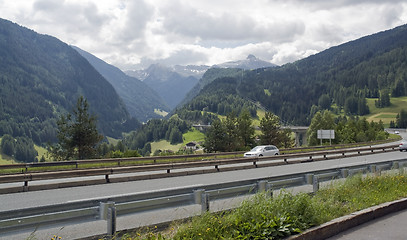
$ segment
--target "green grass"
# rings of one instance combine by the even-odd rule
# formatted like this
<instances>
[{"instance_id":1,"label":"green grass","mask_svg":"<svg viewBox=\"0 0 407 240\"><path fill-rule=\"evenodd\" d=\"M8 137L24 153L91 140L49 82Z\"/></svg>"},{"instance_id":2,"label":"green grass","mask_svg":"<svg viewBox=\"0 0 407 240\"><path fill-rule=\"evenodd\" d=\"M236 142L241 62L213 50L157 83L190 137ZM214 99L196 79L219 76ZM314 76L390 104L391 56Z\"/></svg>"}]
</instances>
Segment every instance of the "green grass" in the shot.
<instances>
[{"instance_id":1,"label":"green grass","mask_svg":"<svg viewBox=\"0 0 407 240\"><path fill-rule=\"evenodd\" d=\"M38 152L38 156L37 157L39 161L42 157L43 155L44 157L46 160L47 161L49 161L48 154L48 152L46 148L36 145L34 145L35 150Z\"/></svg>"},{"instance_id":2,"label":"green grass","mask_svg":"<svg viewBox=\"0 0 407 240\"><path fill-rule=\"evenodd\" d=\"M170 142L166 140L162 140L160 141L152 142L151 145L152 153L154 153L154 151L159 149L162 150L170 150L176 152L181 148L183 144L182 143L174 145L170 144Z\"/></svg>"},{"instance_id":3,"label":"green grass","mask_svg":"<svg viewBox=\"0 0 407 240\"><path fill-rule=\"evenodd\" d=\"M2 154L0 154L0 165L2 165L15 164L16 162L10 157L6 155Z\"/></svg>"},{"instance_id":4,"label":"green grass","mask_svg":"<svg viewBox=\"0 0 407 240\"><path fill-rule=\"evenodd\" d=\"M379 176L371 175L364 177L360 175L349 178L344 181L333 183L323 188L312 196L305 193L300 193L295 195L283 190L279 195L272 197L264 193L260 193L245 201L236 209L218 213L208 213L201 216L197 216L187 223L180 223L174 222L170 228L160 233L144 232L139 232L135 236L127 235L120 239L242 239L282 239L288 236L299 233L311 227L316 226L342 216L383 203L396 200L407 196L407 175L400 171L399 173Z\"/></svg>"},{"instance_id":5,"label":"green grass","mask_svg":"<svg viewBox=\"0 0 407 240\"><path fill-rule=\"evenodd\" d=\"M263 117L264 119L265 113L265 111L261 109L257 109L257 118L252 119L253 121L252 125L254 126L258 126L260 125L260 121ZM257 132L255 133L258 134L261 132L259 131Z\"/></svg>"},{"instance_id":6,"label":"green grass","mask_svg":"<svg viewBox=\"0 0 407 240\"><path fill-rule=\"evenodd\" d=\"M383 108L376 108L375 103L376 99L368 98L367 101L370 110L370 114L365 116L369 122L371 121L378 122L381 120L385 125L386 128L390 125L390 121L394 121L396 120L396 116L400 113L402 109L407 110L407 97L399 97L397 98L392 98L390 99L391 103L391 106Z\"/></svg>"},{"instance_id":7,"label":"green grass","mask_svg":"<svg viewBox=\"0 0 407 240\"><path fill-rule=\"evenodd\" d=\"M154 109L154 114L155 112L158 116L159 115L163 117L166 117L168 114L168 112L158 109Z\"/></svg>"},{"instance_id":8,"label":"green grass","mask_svg":"<svg viewBox=\"0 0 407 240\"><path fill-rule=\"evenodd\" d=\"M119 141L119 139L117 139L110 137L107 136L106 138L107 138L109 144L116 145L117 145L117 144Z\"/></svg>"},{"instance_id":9,"label":"green grass","mask_svg":"<svg viewBox=\"0 0 407 240\"><path fill-rule=\"evenodd\" d=\"M192 131L188 131L187 133L183 134L183 140L184 138L183 144L185 144L192 141L199 142L203 142L205 138L205 134L194 128L193 129Z\"/></svg>"}]
</instances>

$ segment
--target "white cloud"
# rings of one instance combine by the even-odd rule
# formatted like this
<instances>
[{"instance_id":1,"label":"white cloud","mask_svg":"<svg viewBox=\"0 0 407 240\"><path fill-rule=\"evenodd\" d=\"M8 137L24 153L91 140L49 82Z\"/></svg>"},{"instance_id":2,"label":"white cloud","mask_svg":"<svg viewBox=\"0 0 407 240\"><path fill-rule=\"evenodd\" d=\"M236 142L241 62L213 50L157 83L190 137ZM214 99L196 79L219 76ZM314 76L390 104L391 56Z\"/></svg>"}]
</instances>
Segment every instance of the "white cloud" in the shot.
<instances>
[{"instance_id":1,"label":"white cloud","mask_svg":"<svg viewBox=\"0 0 407 240\"><path fill-rule=\"evenodd\" d=\"M169 65L182 64L213 64L245 58L249 54L253 54L262 59L281 64L297 60L338 44L407 23L407 5L404 1L354 0L313 1L291 0L255 0L251 1L235 0L198 0L194 1L182 0L65 0L58 1L50 0L16 0L12 1L0 0L1 17L15 22L41 33L52 35L69 44L75 45L121 68L147 67L149 63L158 62Z\"/></svg>"}]
</instances>

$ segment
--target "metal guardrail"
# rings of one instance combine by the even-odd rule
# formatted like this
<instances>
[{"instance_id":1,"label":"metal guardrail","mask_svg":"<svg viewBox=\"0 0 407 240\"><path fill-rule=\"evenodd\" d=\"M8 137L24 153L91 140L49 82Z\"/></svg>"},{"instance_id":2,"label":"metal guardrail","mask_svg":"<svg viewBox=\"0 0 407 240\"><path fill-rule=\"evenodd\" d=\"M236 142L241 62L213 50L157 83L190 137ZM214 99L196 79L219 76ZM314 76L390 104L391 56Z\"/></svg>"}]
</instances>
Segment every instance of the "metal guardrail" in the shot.
<instances>
[{"instance_id":1,"label":"metal guardrail","mask_svg":"<svg viewBox=\"0 0 407 240\"><path fill-rule=\"evenodd\" d=\"M116 217L128 214L134 214L154 210L159 210L172 207L176 208L194 204L200 204L202 212L209 211L210 205L210 201L234 197L242 195L252 194L261 191L269 191L272 195L272 190L307 185L312 185L314 192L318 190L320 182L330 180L347 177L358 173L377 172L387 170L407 167L407 159L400 160L388 161L377 164L361 164L343 168L333 168L322 170L286 175L217 184L203 185L179 188L128 195L124 195L93 199L75 201L67 203L20 209L0 212L0 233L5 233L35 228L41 226L51 226L101 220L107 220L107 235L114 235L116 228Z\"/></svg>"},{"instance_id":2,"label":"metal guardrail","mask_svg":"<svg viewBox=\"0 0 407 240\"><path fill-rule=\"evenodd\" d=\"M164 171L161 173L150 174L134 177L133 180L188 175L197 174L205 172L211 172L228 171L247 168L252 168L273 166L329 159L329 157L334 158L346 157L371 154L392 151L396 151L399 145L387 145L389 146L355 148L349 149L344 149L325 151L319 151L304 153L279 155L267 157L243 158L209 160L205 160L189 162L150 164L145 165L107 168L87 169L80 169L76 170L47 172L31 173L24 173L4 175L0 175L0 184L5 183L22 182L23 186L13 191L29 191L29 182L43 180L95 176L103 176L106 178L97 181L89 182L89 184L97 184L108 183L112 181L111 176L117 174L141 172L147 173L151 172ZM187 169L202 167L208 167L213 169L193 171L188 171ZM128 181L128 177L114 179L115 182ZM175 174L171 174L171 170L180 170L185 169L181 172L179 171ZM66 185L69 186L76 186L74 181ZM80 180L79 185L86 185L86 182ZM235 166L238 164L247 164L244 166ZM226 167L226 165L235 165L232 167Z\"/></svg>"},{"instance_id":3,"label":"metal guardrail","mask_svg":"<svg viewBox=\"0 0 407 240\"><path fill-rule=\"evenodd\" d=\"M90 164L94 164L115 163L115 165L120 166L124 163L133 162L140 164L146 161L155 164L161 161L179 159L184 159L186 162L188 159L203 158L208 158L213 157L215 160L217 157L228 156L241 157L245 151L240 151L236 152L211 153L199 154L177 155L164 156L142 157L119 158L101 159L90 159L69 161L53 162L24 163L12 164L0 165L0 170L11 169L21 169L23 173L27 173L29 169L33 168L52 167L69 166L73 166L73 168L78 169L80 165ZM328 146L314 146L312 147L290 148L286 149L282 149L281 152L288 151L297 150L301 151L306 150L317 150L322 148L326 148ZM382 141L369 142L363 143L345 144L333 145L336 147L341 147L364 144L376 144L389 142L387 139Z\"/></svg>"}]
</instances>

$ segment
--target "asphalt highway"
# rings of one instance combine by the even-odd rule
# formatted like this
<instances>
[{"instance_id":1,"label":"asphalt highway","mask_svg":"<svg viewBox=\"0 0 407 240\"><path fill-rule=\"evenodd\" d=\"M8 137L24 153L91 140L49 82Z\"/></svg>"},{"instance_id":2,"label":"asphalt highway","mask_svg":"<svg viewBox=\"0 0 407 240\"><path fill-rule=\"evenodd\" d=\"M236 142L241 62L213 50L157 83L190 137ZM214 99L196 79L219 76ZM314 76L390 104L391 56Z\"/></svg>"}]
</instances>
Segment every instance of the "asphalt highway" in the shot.
<instances>
[{"instance_id":1,"label":"asphalt highway","mask_svg":"<svg viewBox=\"0 0 407 240\"><path fill-rule=\"evenodd\" d=\"M364 163L375 163L383 161L403 159L407 159L407 152L393 152L332 160L306 163L244 170L178 177L130 182L116 183L70 188L48 190L10 194L0 195L0 211L25 208L37 206L44 206L52 204L69 202L79 200L144 192L190 186L197 186L197 189L201 185L267 177L298 173L335 167L342 167ZM87 236L91 236L106 232L106 221L98 221L87 224L82 224L60 227L32 230L4 235L0 235L0 239L26 239L32 234L38 239L49 239L54 235L60 236L64 239L75 239ZM170 209L163 211L138 214L117 219L117 230L152 224L184 217L199 213L199 206L192 206L179 209ZM217 202L212 209L223 209L232 207L240 202L240 197L229 201Z\"/></svg>"}]
</instances>

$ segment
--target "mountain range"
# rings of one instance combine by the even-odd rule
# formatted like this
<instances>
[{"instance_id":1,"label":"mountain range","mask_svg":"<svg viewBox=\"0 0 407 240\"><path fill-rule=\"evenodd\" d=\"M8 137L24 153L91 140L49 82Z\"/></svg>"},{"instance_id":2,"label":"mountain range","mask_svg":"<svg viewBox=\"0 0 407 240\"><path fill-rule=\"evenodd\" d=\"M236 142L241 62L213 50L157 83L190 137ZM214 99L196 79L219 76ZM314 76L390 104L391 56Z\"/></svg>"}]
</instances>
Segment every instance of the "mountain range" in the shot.
<instances>
[{"instance_id":1,"label":"mountain range","mask_svg":"<svg viewBox=\"0 0 407 240\"><path fill-rule=\"evenodd\" d=\"M89 53L76 47L72 47L76 50L84 57L88 60L91 65L114 87L118 94L123 100L131 116L136 118L141 121L144 122L152 118L160 118L161 116L157 114L157 110L162 111L169 112L170 109L158 93L138 79L127 75L118 68L109 64Z\"/></svg>"},{"instance_id":2,"label":"mountain range","mask_svg":"<svg viewBox=\"0 0 407 240\"><path fill-rule=\"evenodd\" d=\"M139 122L135 119L131 119L122 100L117 94L111 84L76 51L68 45L53 37L46 35L42 35L4 19L0 19L0 135L9 134L15 137L29 137L38 143L42 143L55 141L56 131L56 120L60 115L72 111L79 96L83 96L87 99L90 106L90 112L98 116L98 127L101 133L107 136L120 137L123 131L128 131L139 126Z\"/></svg>"},{"instance_id":3,"label":"mountain range","mask_svg":"<svg viewBox=\"0 0 407 240\"><path fill-rule=\"evenodd\" d=\"M183 104L195 96L204 85L208 83L208 78L201 79L209 69L217 68L222 69L243 69L247 70L260 68L273 67L278 66L271 63L257 58L253 55L249 55L247 59L227 62L211 66L201 65L200 66L192 65L184 66L178 65L171 67L164 66L160 64L152 64L147 69L130 71L125 72L130 76L135 77L141 80L160 95L171 109ZM234 72L237 70L231 70Z\"/></svg>"},{"instance_id":4,"label":"mountain range","mask_svg":"<svg viewBox=\"0 0 407 240\"><path fill-rule=\"evenodd\" d=\"M159 64L153 64L146 69L141 71L131 72L126 73L138 77L147 85L152 89L158 93L164 100L167 105L172 109L176 107L182 100L186 94L198 81L197 77L191 76L184 76L174 71L170 68Z\"/></svg>"},{"instance_id":5,"label":"mountain range","mask_svg":"<svg viewBox=\"0 0 407 240\"><path fill-rule=\"evenodd\" d=\"M91 113L98 116L98 128L104 136L121 137L122 133L137 129L141 124L136 118L146 121L157 116L155 110L168 111L177 114L182 119L194 122L211 122L214 116L209 113L223 114L233 111L237 114L246 107L254 117L259 106L278 115L285 123L307 125L315 112L326 109L333 111L337 114L363 115L369 112L365 98L378 98L385 93L395 97L407 95L407 25L402 26L358 39L326 50L295 62L279 66L260 60L250 54L245 60L224 63L213 66L182 66L166 67L155 63L145 70L129 73L137 78L128 76L117 68L77 48L72 47L51 36L42 35L7 20L0 19L0 135L9 134L15 137L22 136L30 138L39 143L56 141L56 120L62 114L72 111L78 97L82 95L88 100Z\"/></svg>"},{"instance_id":6,"label":"mountain range","mask_svg":"<svg viewBox=\"0 0 407 240\"><path fill-rule=\"evenodd\" d=\"M251 109L250 102L254 105L259 104L264 108L278 115L285 124L308 125L313 115L318 111L328 109L337 114L356 115L364 115L370 113L366 98L378 98L389 94L393 97L407 96L407 24L396 28L371 35L333 47L319 53L300 60L277 67L240 71L240 73L214 69L212 73L214 80L202 88L194 98L186 102L183 108L177 109L176 113L184 118L198 120L195 113L203 111L221 114L233 110L238 114L244 101L248 104L247 108ZM251 111L252 115L255 116L255 111Z\"/></svg>"}]
</instances>

